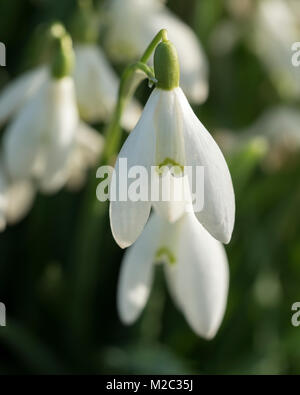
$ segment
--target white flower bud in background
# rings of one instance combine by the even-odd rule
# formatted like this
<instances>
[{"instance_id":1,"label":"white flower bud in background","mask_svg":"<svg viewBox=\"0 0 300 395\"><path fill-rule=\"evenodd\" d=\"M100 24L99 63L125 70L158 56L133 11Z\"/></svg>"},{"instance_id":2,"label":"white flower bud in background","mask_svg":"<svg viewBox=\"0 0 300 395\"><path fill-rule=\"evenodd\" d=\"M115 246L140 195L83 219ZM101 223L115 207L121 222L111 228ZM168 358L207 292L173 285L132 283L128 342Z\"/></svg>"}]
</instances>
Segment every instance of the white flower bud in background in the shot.
<instances>
[{"instance_id":1,"label":"white flower bud in background","mask_svg":"<svg viewBox=\"0 0 300 395\"><path fill-rule=\"evenodd\" d=\"M225 249L222 244L217 241L205 230L192 213L183 215L177 222L171 224L156 214L152 215L143 232L135 244L126 251L124 259L122 263L118 287L117 301L119 314L123 323L130 324L136 320L146 305L152 286L154 274L154 263L163 263L168 286L175 303L195 333L207 339L214 337L221 323L226 306L229 280L228 265Z\"/></svg>"},{"instance_id":2,"label":"white flower bud in background","mask_svg":"<svg viewBox=\"0 0 300 395\"><path fill-rule=\"evenodd\" d=\"M206 100L208 93L208 66L206 57L200 43L192 29L178 18L164 6L163 2L159 0L111 0L106 3L107 7L107 15L105 15L106 31L106 49L114 61L122 61L137 60L142 54L147 45L161 28L167 29L169 38L175 45L177 49L181 66L181 85L183 90L192 103L201 103Z\"/></svg>"}]
</instances>

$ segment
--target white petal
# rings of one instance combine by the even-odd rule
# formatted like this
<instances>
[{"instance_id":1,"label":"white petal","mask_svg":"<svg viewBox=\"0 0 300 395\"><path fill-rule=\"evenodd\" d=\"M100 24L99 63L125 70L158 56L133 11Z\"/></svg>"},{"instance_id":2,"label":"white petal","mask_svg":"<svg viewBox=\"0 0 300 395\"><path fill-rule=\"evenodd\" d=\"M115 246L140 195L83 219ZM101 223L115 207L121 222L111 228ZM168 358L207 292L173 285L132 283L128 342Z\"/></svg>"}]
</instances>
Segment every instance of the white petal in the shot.
<instances>
[{"instance_id":1,"label":"white petal","mask_svg":"<svg viewBox=\"0 0 300 395\"><path fill-rule=\"evenodd\" d=\"M145 107L140 120L125 142L119 154L115 167L115 171L117 191L120 191L120 170L121 159L126 157L128 172L132 166L144 166L148 171L149 175L151 172L150 167L153 165L155 152L155 138L154 115L159 98L159 90L154 90L149 99ZM142 231L150 213L151 201L140 201L134 202L128 199L120 202L118 198L116 201L111 201L110 208L110 222L113 235L117 243L123 248L127 247L133 243ZM127 177L127 173L121 178ZM131 182L128 179L128 187Z\"/></svg>"},{"instance_id":2,"label":"white petal","mask_svg":"<svg viewBox=\"0 0 300 395\"><path fill-rule=\"evenodd\" d=\"M4 160L6 168L10 176L14 179L18 179L27 178L32 175L35 167L40 156L40 150L45 128L47 121L45 118L45 113L47 110L48 80L40 88L36 94L22 108L5 131L3 138Z\"/></svg>"},{"instance_id":3,"label":"white petal","mask_svg":"<svg viewBox=\"0 0 300 395\"><path fill-rule=\"evenodd\" d=\"M7 222L10 224L14 224L24 218L25 216L31 208L34 200L35 194L35 189L30 181L26 180L21 180L16 182L9 185L8 192L8 197L7 214L6 212L7 218Z\"/></svg>"},{"instance_id":4,"label":"white petal","mask_svg":"<svg viewBox=\"0 0 300 395\"><path fill-rule=\"evenodd\" d=\"M89 122L102 121L108 121L115 107L118 93L119 81L117 76L109 64L104 55L99 48L94 45L76 45L75 49L76 59L76 64L74 72L74 78L78 103L81 117ZM141 114L141 107L136 101L132 100L125 109L122 125L126 128L133 128L136 124Z\"/></svg>"},{"instance_id":5,"label":"white petal","mask_svg":"<svg viewBox=\"0 0 300 395\"><path fill-rule=\"evenodd\" d=\"M16 111L20 109L23 104L36 92L46 79L47 75L46 68L41 67L25 73L20 76L10 83L3 91L0 96L0 125L6 122Z\"/></svg>"},{"instance_id":6,"label":"white petal","mask_svg":"<svg viewBox=\"0 0 300 395\"><path fill-rule=\"evenodd\" d=\"M137 319L144 307L148 299L152 284L154 267L153 265L157 248L161 227L160 217L153 215L149 220L142 234L132 247L126 251L124 259L122 263L118 286L117 303L119 315L123 323L128 324L132 323Z\"/></svg>"},{"instance_id":7,"label":"white petal","mask_svg":"<svg viewBox=\"0 0 300 395\"><path fill-rule=\"evenodd\" d=\"M182 311L190 325L197 334L208 339L213 337L218 329L223 317L227 301L228 285L229 279L227 257L223 246L211 236L199 223L193 214L185 214L174 226L180 227L180 237L178 243L177 261L171 265L166 265L167 276L169 285L171 284L171 292L175 297L177 304Z\"/></svg>"},{"instance_id":8,"label":"white petal","mask_svg":"<svg viewBox=\"0 0 300 395\"><path fill-rule=\"evenodd\" d=\"M168 222L174 222L178 220L184 213L188 211L191 203L191 197L189 187L189 182L188 177L181 174L177 176L172 174L171 171L167 171L159 176L156 172L154 173L155 179L154 187L158 188L158 193L161 192L160 200L152 202L153 206L158 214L165 218Z\"/></svg>"},{"instance_id":9,"label":"white petal","mask_svg":"<svg viewBox=\"0 0 300 395\"><path fill-rule=\"evenodd\" d=\"M44 125L46 141L44 143L44 160L45 166L40 177L40 187L45 192L53 192L60 188L67 181L65 169L67 165L75 143L76 134L79 122L78 118L74 88L72 79L69 76L59 80L52 80L48 88L48 101L45 116L46 125Z\"/></svg>"},{"instance_id":10,"label":"white petal","mask_svg":"<svg viewBox=\"0 0 300 395\"><path fill-rule=\"evenodd\" d=\"M224 157L218 146L210 134L195 115L181 89L177 87L176 93L180 102L182 111L185 145L186 165L191 166L204 166L204 209L196 214L197 218L214 237L224 243L228 243L230 241L235 219L235 200L231 177Z\"/></svg>"}]
</instances>

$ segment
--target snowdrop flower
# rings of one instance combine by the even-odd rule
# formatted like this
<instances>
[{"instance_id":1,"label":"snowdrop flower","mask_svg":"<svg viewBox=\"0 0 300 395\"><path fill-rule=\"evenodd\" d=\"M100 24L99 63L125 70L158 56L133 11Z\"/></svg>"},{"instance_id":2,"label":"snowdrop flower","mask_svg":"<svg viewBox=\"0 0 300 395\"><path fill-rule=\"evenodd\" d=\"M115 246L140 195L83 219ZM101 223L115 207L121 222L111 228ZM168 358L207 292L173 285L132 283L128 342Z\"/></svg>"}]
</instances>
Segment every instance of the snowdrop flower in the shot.
<instances>
[{"instance_id":1,"label":"snowdrop flower","mask_svg":"<svg viewBox=\"0 0 300 395\"><path fill-rule=\"evenodd\" d=\"M55 191L63 185L65 181L61 175L61 170L65 167L74 145L75 137L79 121L77 110L75 91L73 81L70 75L73 54L69 37L65 35L58 39L58 47L51 71L47 73L46 79L31 99L27 101L7 128L3 137L4 160L9 176L15 180L33 178L37 180L40 189L46 192Z\"/></svg>"},{"instance_id":2,"label":"snowdrop flower","mask_svg":"<svg viewBox=\"0 0 300 395\"><path fill-rule=\"evenodd\" d=\"M80 116L83 120L90 122L94 122L98 121L107 122L112 114L117 97L118 85L119 83L118 78L108 63L100 49L94 45L86 45L77 44L75 48L76 61L73 75L74 79L77 103L79 108ZM0 94L0 125L5 123L21 109L25 104L29 100L35 95L46 82L49 76L49 69L45 66L39 66L32 70L26 72L9 84ZM131 100L123 114L122 125L125 129L131 129L136 125L141 113L141 108L137 101Z\"/></svg>"},{"instance_id":3,"label":"snowdrop flower","mask_svg":"<svg viewBox=\"0 0 300 395\"><path fill-rule=\"evenodd\" d=\"M21 180L17 182L10 182L5 172L3 165L1 165L0 168L0 231L5 230L7 224L14 224L19 221L27 214L31 207L35 196L35 190L31 182L27 180Z\"/></svg>"},{"instance_id":4,"label":"snowdrop flower","mask_svg":"<svg viewBox=\"0 0 300 395\"><path fill-rule=\"evenodd\" d=\"M217 241L205 230L192 213L183 215L174 225L154 213L147 224L142 234L133 246L126 251L119 279L117 301L119 314L124 324L131 324L137 319L147 302L151 289L154 273L154 263L163 263L168 286L171 294L177 306L181 310L192 329L200 336L210 339L214 337L222 320L226 306L229 278L227 257L223 245Z\"/></svg>"},{"instance_id":5,"label":"snowdrop flower","mask_svg":"<svg viewBox=\"0 0 300 395\"><path fill-rule=\"evenodd\" d=\"M206 100L208 93L208 66L206 57L200 43L191 28L179 19L164 6L163 1L159 0L110 0L107 4L108 9L107 18L107 27L106 46L107 50L113 59L117 61L122 61L135 60L139 58L148 44L157 32L162 28L167 29L170 39L176 46L182 66L181 73L183 90L190 100L195 103L200 103Z\"/></svg>"},{"instance_id":6,"label":"snowdrop flower","mask_svg":"<svg viewBox=\"0 0 300 395\"><path fill-rule=\"evenodd\" d=\"M251 41L252 47L257 55L270 73L271 78L274 84L282 95L286 97L296 98L300 96L300 76L299 69L292 64L292 44L299 41L300 31L299 25L300 11L299 1L289 0L262 0L257 3L257 9L253 19L253 26L251 34Z\"/></svg>"},{"instance_id":7,"label":"snowdrop flower","mask_svg":"<svg viewBox=\"0 0 300 395\"><path fill-rule=\"evenodd\" d=\"M152 165L159 169L163 166L176 166L182 169L186 166L194 167L199 166L204 166L204 210L195 213L199 221L209 232L212 236L224 243L229 243L233 229L235 213L235 204L233 187L229 171L225 160L218 146L210 134L195 115L179 85L179 70L175 47L168 41L158 45L154 58L155 76L158 82L147 103L138 123L125 142L116 161L115 174L117 181L120 175L122 159L126 157L128 169L134 166L144 166L150 175ZM110 218L112 232L117 243L123 248L128 247L137 239L148 219L151 207L151 201L138 201L115 199L110 202ZM186 205L170 205L164 201L154 203L156 210L169 221L176 221L187 209Z\"/></svg>"}]
</instances>

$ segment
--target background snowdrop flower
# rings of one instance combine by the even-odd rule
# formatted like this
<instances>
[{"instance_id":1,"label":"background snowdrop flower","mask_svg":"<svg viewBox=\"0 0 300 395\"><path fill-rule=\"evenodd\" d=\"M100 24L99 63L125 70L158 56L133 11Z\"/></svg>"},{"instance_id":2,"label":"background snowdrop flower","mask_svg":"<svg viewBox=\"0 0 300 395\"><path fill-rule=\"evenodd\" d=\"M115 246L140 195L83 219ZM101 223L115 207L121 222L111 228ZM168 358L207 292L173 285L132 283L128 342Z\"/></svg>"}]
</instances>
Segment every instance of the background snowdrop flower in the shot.
<instances>
[{"instance_id":1,"label":"background snowdrop flower","mask_svg":"<svg viewBox=\"0 0 300 395\"><path fill-rule=\"evenodd\" d=\"M204 166L204 207L202 211L196 213L197 218L210 233L221 242L229 243L233 229L235 213L235 204L233 187L229 171L225 160L218 146L210 134L195 115L179 85L179 68L170 64L174 61L177 65L175 48L168 42L160 43L155 52L155 75L158 81L157 87L151 94L138 123L125 142L116 161L115 176L118 181L122 163L121 158L126 158L128 169L134 166L144 166L151 175L151 167L156 166L158 170L162 166L176 166L182 169L186 166L190 166L194 169L198 166ZM136 201L116 199L111 201L110 208L110 216L112 232L118 244L123 248L128 247L137 239L147 221L151 207L151 201ZM169 221L173 221L179 218L188 208L184 205L176 205L171 208L164 202L159 201L155 203L156 210ZM160 59L164 59L164 65L160 64Z\"/></svg>"},{"instance_id":2,"label":"background snowdrop flower","mask_svg":"<svg viewBox=\"0 0 300 395\"><path fill-rule=\"evenodd\" d=\"M65 167L74 145L75 137L79 121L77 110L74 85L70 74L73 55L69 36L65 35L58 40L58 49L51 71L42 85L32 98L22 108L7 128L3 139L5 164L9 175L12 179L36 178L41 189L47 192L54 191L61 187L65 181L61 176L61 169Z\"/></svg>"},{"instance_id":3,"label":"background snowdrop flower","mask_svg":"<svg viewBox=\"0 0 300 395\"><path fill-rule=\"evenodd\" d=\"M137 319L147 302L152 286L154 271L154 263L163 262L168 285L172 296L177 306L181 310L192 329L199 335L209 339L214 337L222 320L226 305L229 279L227 257L223 246L210 235L195 218L194 214L190 213L181 217L175 224L171 224L156 214L152 215L142 234L135 244L126 251L119 278L117 301L119 314L124 324L131 324Z\"/></svg>"},{"instance_id":4,"label":"background snowdrop flower","mask_svg":"<svg viewBox=\"0 0 300 395\"><path fill-rule=\"evenodd\" d=\"M208 93L208 65L207 60L201 45L192 29L184 23L166 8L161 0L110 0L107 4L108 9L107 18L107 27L106 46L107 50L113 59L119 61L133 60L139 58L150 41L161 28L167 29L170 40L174 43L178 51L179 58L182 66L181 73L181 82L183 90L190 100L196 103L200 103L206 100Z\"/></svg>"},{"instance_id":5,"label":"background snowdrop flower","mask_svg":"<svg viewBox=\"0 0 300 395\"><path fill-rule=\"evenodd\" d=\"M3 165L1 165L0 168L0 231L3 231L6 227L7 224L14 224L22 219L28 212L32 206L35 195L35 189L32 184L29 180L22 180L14 182L9 181L5 172Z\"/></svg>"},{"instance_id":6,"label":"background snowdrop flower","mask_svg":"<svg viewBox=\"0 0 300 395\"><path fill-rule=\"evenodd\" d=\"M74 79L76 90L77 101L81 118L89 122L102 121L107 122L112 114L117 100L119 80L117 76L107 61L101 50L94 44L77 44L74 48L76 61L74 71ZM133 128L136 124L141 114L141 107L135 100L131 100L126 109L121 123L124 128L129 129Z\"/></svg>"}]
</instances>

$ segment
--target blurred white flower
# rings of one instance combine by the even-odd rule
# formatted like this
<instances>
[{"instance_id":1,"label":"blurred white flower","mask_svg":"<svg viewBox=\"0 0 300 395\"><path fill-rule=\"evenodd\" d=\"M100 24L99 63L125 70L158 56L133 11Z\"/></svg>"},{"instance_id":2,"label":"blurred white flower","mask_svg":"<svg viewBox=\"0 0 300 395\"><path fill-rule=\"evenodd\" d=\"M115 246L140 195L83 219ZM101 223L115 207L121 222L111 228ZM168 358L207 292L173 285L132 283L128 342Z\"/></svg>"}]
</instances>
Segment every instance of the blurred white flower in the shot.
<instances>
[{"instance_id":1,"label":"blurred white flower","mask_svg":"<svg viewBox=\"0 0 300 395\"><path fill-rule=\"evenodd\" d=\"M271 168L275 169L281 166L286 160L290 159L290 155L294 152L299 152L300 148L300 111L295 108L282 105L283 106L276 106L267 110L250 126L239 133L239 140L240 144L256 138L264 138L267 142L269 147L267 156L266 157L266 164Z\"/></svg>"},{"instance_id":2,"label":"blurred white flower","mask_svg":"<svg viewBox=\"0 0 300 395\"><path fill-rule=\"evenodd\" d=\"M300 77L299 68L292 66L292 57L293 53L291 49L293 43L299 41L300 33L300 27L299 23L300 17L300 2L297 0L262 0L257 3L256 11L253 18L253 22L250 39L252 47L257 55L270 73L270 76L279 93L286 97L296 98L300 96Z\"/></svg>"},{"instance_id":3,"label":"blurred white flower","mask_svg":"<svg viewBox=\"0 0 300 395\"><path fill-rule=\"evenodd\" d=\"M181 85L185 93L192 102L200 103L206 100L208 93L208 66L206 57L200 43L192 29L178 18L165 7L162 1L158 0L110 0L107 4L108 10L107 15L106 48L112 58L117 61L137 60L158 31L163 28L167 29L169 38L175 45L178 51L181 69Z\"/></svg>"},{"instance_id":4,"label":"blurred white flower","mask_svg":"<svg viewBox=\"0 0 300 395\"><path fill-rule=\"evenodd\" d=\"M60 188L66 181L61 170L65 167L74 146L76 132L79 122L77 111L75 92L72 78L67 76L56 80L47 73L47 78L31 98L20 110L7 128L3 137L4 160L9 176L15 180L34 178L38 181L39 188L46 192L54 191Z\"/></svg>"},{"instance_id":5,"label":"blurred white flower","mask_svg":"<svg viewBox=\"0 0 300 395\"><path fill-rule=\"evenodd\" d=\"M120 152L116 163L115 172L117 181L122 171L120 159L126 158L128 169L134 166L144 166L151 175L151 166L177 166L181 167L190 166L195 169L197 165L204 167L204 209L196 213L198 220L215 238L225 243L229 243L233 229L235 214L235 204L234 193L230 174L225 160L218 146L210 134L195 115L180 87L170 90L154 89L134 130L129 135ZM128 247L137 239L148 219L151 207L151 201L128 201L112 200L110 206L110 217L112 233L118 244L123 248ZM164 201L154 203L156 210L169 221L173 221L179 218L188 208L184 205L175 205L171 207Z\"/></svg>"},{"instance_id":6,"label":"blurred white flower","mask_svg":"<svg viewBox=\"0 0 300 395\"><path fill-rule=\"evenodd\" d=\"M3 231L6 227L7 224L14 224L22 219L28 212L32 206L35 195L35 189L30 181L26 180L23 180L15 182L10 182L5 172L4 167L0 164L0 231Z\"/></svg>"},{"instance_id":7,"label":"blurred white flower","mask_svg":"<svg viewBox=\"0 0 300 395\"><path fill-rule=\"evenodd\" d=\"M104 137L86 124L81 122L77 131L75 145L66 168L67 175L66 176L67 182L66 186L71 190L76 190L82 187L85 181L87 172L88 169L96 165L99 160L104 144Z\"/></svg>"},{"instance_id":8,"label":"blurred white flower","mask_svg":"<svg viewBox=\"0 0 300 395\"><path fill-rule=\"evenodd\" d=\"M117 299L119 315L124 323L131 324L137 319L147 302L152 286L154 271L154 263L163 263L170 292L177 306L181 310L192 329L199 335L209 339L214 337L219 327L223 317L226 305L229 279L228 264L225 250L222 244L217 241L202 227L193 214L185 214L175 224L171 224L156 214L153 214L140 237L133 246L126 251L120 274Z\"/></svg>"},{"instance_id":9,"label":"blurred white flower","mask_svg":"<svg viewBox=\"0 0 300 395\"><path fill-rule=\"evenodd\" d=\"M105 122L109 121L115 106L117 100L119 80L117 76L112 69L99 48L95 45L82 44L74 46L75 51L76 61L74 71L74 79L77 103L79 108L80 116L83 120L90 122L95 122L100 121ZM23 74L10 83L0 94L0 125L6 122L21 109L24 104L35 95L48 78L49 72L47 66L42 66L34 69ZM138 102L133 99L128 104L123 115L121 124L126 129L132 129L136 124L141 114L141 108Z\"/></svg>"},{"instance_id":10,"label":"blurred white flower","mask_svg":"<svg viewBox=\"0 0 300 395\"><path fill-rule=\"evenodd\" d=\"M41 67L24 73L20 76L10 83L3 90L0 95L0 125L5 123L24 105L26 101L32 97L44 82L47 77L47 71L46 67Z\"/></svg>"},{"instance_id":11,"label":"blurred white flower","mask_svg":"<svg viewBox=\"0 0 300 395\"><path fill-rule=\"evenodd\" d=\"M107 61L104 55L98 47L94 44L77 44L75 47L75 58L76 60L74 72L74 79L79 110L81 118L89 122L93 122L101 120L107 122L112 114L117 100L119 81L117 76ZM132 129L136 124L141 114L141 107L135 100L131 100L124 113L121 123L127 129Z\"/></svg>"}]
</instances>

